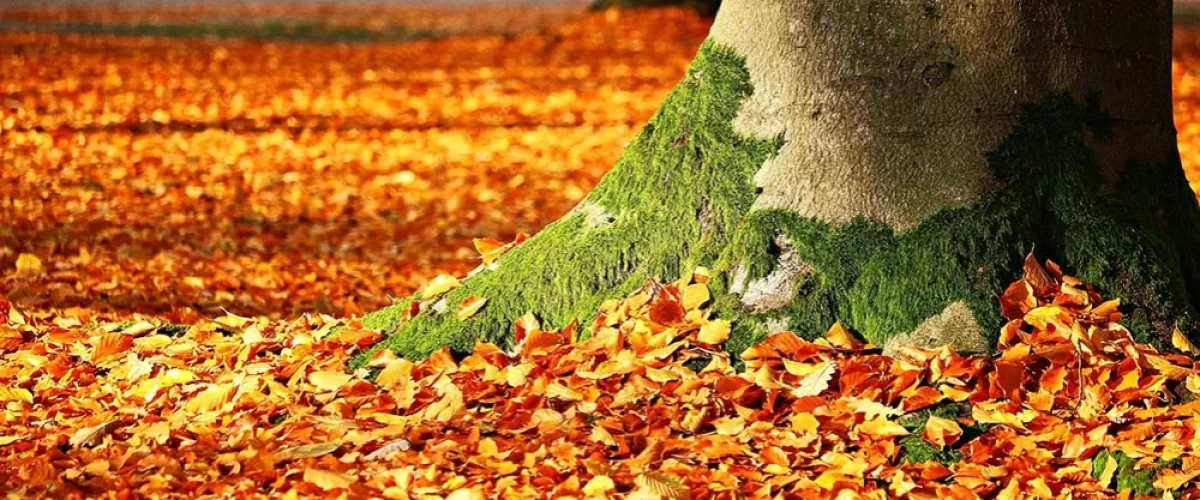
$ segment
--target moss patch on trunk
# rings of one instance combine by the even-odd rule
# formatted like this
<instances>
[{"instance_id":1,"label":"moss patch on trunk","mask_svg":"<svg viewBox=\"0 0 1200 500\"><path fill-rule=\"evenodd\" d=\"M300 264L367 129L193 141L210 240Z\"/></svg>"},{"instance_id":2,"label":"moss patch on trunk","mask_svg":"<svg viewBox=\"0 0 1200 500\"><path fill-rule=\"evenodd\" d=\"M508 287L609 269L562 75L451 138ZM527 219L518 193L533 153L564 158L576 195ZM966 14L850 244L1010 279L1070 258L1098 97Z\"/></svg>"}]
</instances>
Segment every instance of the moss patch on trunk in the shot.
<instances>
[{"instance_id":1,"label":"moss patch on trunk","mask_svg":"<svg viewBox=\"0 0 1200 500\"><path fill-rule=\"evenodd\" d=\"M800 217L788 211L759 211L748 215L715 270L729 272L742 265L749 280L765 277L775 269L776 237L782 234L813 272L788 306L762 314L747 314L733 297L722 300L723 311L752 324L765 317L785 321L789 328L807 338L817 338L837 319L880 346L897 334L908 332L955 301L967 303L983 332L994 337L1002 323L996 301L1005 284L1020 277L1022 259L1030 250L1061 263L1067 272L1095 284L1108 295L1121 296L1133 318L1128 324L1138 340L1162 347L1178 320L1187 323L1196 313L1195 298L1199 296L1200 264L1194 250L1200 243L1200 212L1178 165L1128 165L1116 190L1105 188L1086 137L1103 140L1111 133L1110 120L1095 103L1081 103L1063 94L1025 108L1020 125L988 159L990 167L1004 186L974 206L945 208L910 231L897 234L881 223L861 219L839 226ZM729 350L736 352L759 341L767 332L761 328L733 340Z\"/></svg>"},{"instance_id":2,"label":"moss patch on trunk","mask_svg":"<svg viewBox=\"0 0 1200 500\"><path fill-rule=\"evenodd\" d=\"M607 176L578 208L499 259L497 268L466 279L461 287L445 295L448 313L423 312L404 325L402 334L392 335L379 346L409 357L422 357L446 345L457 351L469 351L479 339L510 346L512 321L529 311L538 314L543 323L559 329L572 321L593 318L602 300L626 295L656 277L669 281L696 266L714 262L754 200L752 177L765 160L777 152L781 140L753 140L737 136L731 126L740 104L753 91L743 59L732 51L706 41L685 76ZM368 315L367 325L392 331L405 303ZM474 316L460 322L452 312L470 295L488 298L486 306Z\"/></svg>"},{"instance_id":3,"label":"moss patch on trunk","mask_svg":"<svg viewBox=\"0 0 1200 500\"><path fill-rule=\"evenodd\" d=\"M1030 250L1060 263L1067 272L1097 285L1106 295L1123 297L1136 339L1163 347L1178 319L1188 332L1200 290L1200 212L1177 163L1162 166L1129 164L1115 187L1101 178L1089 141L1109 138L1113 121L1097 104L1059 95L1025 107L1019 125L987 159L999 186L979 203L942 209L911 230L898 234L882 223L861 219L837 226L780 210L749 211L756 197L753 174L782 147L783 137L760 141L739 136L731 126L741 103L754 92L741 56L710 41L703 45L684 78L610 172L580 206L498 260L497 267L468 278L434 307L427 307L395 332L411 299L367 316L365 325L391 333L379 347L417 359L445 346L466 353L479 339L510 347L513 321L531 311L552 329L593 318L602 300L626 295L654 278L670 281L698 265L711 266L717 272L711 283L716 312L736 323L727 350L737 354L780 327L814 339L837 320L879 345L913 329L954 302L966 303L982 333L994 337L1002 323L996 300L1004 285L1019 277L1022 259ZM767 311L746 308L731 277L752 281L772 274L781 258L780 236L804 264L783 306ZM489 300L480 312L463 321L453 313L465 299L477 296Z\"/></svg>"}]
</instances>

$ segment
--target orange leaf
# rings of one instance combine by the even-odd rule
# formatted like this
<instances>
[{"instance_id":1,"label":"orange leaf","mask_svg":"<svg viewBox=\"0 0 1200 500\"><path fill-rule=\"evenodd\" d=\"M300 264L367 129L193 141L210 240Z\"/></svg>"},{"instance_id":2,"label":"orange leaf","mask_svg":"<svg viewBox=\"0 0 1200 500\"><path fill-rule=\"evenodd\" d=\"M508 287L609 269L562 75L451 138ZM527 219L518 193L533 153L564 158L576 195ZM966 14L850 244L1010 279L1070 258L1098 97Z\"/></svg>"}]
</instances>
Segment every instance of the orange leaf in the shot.
<instances>
[{"instance_id":1,"label":"orange leaf","mask_svg":"<svg viewBox=\"0 0 1200 500\"><path fill-rule=\"evenodd\" d=\"M926 423L923 438L928 442L940 448L944 448L955 443L962 436L963 431L959 424L955 421L934 416L930 416Z\"/></svg>"},{"instance_id":2,"label":"orange leaf","mask_svg":"<svg viewBox=\"0 0 1200 500\"><path fill-rule=\"evenodd\" d=\"M91 361L94 364L99 364L119 356L130 349L133 345L133 337L120 333L108 333L100 337L92 354Z\"/></svg>"},{"instance_id":3,"label":"orange leaf","mask_svg":"<svg viewBox=\"0 0 1200 500\"><path fill-rule=\"evenodd\" d=\"M839 322L835 322L833 326L828 331L825 337L833 346L844 349L853 350L861 349L867 345L859 340Z\"/></svg>"}]
</instances>

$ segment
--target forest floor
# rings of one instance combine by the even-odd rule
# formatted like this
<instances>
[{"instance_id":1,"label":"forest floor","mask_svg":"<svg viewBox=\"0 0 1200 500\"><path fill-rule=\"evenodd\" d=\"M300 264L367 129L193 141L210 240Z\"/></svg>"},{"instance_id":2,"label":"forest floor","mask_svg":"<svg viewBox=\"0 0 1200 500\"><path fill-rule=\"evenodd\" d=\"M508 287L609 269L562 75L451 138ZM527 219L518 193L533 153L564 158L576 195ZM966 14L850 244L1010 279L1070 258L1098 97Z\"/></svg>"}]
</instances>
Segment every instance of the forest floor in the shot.
<instances>
[{"instance_id":1,"label":"forest floor","mask_svg":"<svg viewBox=\"0 0 1200 500\"><path fill-rule=\"evenodd\" d=\"M521 323L531 341L514 357L488 349L462 361L440 355L420 364L377 358L374 383L344 371L344 361L378 337L351 320L425 286L435 275L464 273L478 264L473 238L509 241L560 217L588 192L682 74L709 26L689 13L667 10L581 17L487 17L494 26L468 36L435 39L471 23L430 14L402 31L377 12L359 12L316 29L294 21L268 37L237 38L241 31L50 30L0 33L0 302L0 490L16 496L178 494L298 496L457 494L459 498L538 491L581 496L655 493L671 498L798 489L823 498L843 489L934 497L1073 493L1106 498L1123 488L1140 493L1185 487L1200 473L1194 405L1165 406L1200 390L1192 364L1127 342L1104 303L1067 280L1018 300L1030 330L1012 333L1000 362L941 353L913 353L907 361L884 358L834 328L828 341L769 346L739 374L712 345L724 326L699 314L703 275L614 307L592 342L567 346L571 334L541 334L530 319ZM1176 34L1176 112L1184 167L1200 190L1200 30L1183 28ZM172 22L172 16L98 12L89 27ZM0 12L0 23L57 23L79 13ZM902 456L934 457L942 462L907 465ZM591 368L580 375L557 368L567 362ZM766 428L762 422L787 423L787 436ZM648 393L671 394L651 405ZM513 23L539 27L523 34Z\"/></svg>"}]
</instances>

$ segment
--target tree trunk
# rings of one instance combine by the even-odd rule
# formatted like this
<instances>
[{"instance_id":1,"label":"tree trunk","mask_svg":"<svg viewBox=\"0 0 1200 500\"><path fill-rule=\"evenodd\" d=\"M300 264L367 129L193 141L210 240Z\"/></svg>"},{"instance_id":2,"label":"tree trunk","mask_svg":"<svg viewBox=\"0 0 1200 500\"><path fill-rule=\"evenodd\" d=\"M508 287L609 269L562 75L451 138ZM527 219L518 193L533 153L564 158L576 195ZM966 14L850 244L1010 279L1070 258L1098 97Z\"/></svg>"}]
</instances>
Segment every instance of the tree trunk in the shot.
<instances>
[{"instance_id":1,"label":"tree trunk","mask_svg":"<svg viewBox=\"0 0 1200 500\"><path fill-rule=\"evenodd\" d=\"M1165 0L727 0L687 74L607 176L580 206L406 322L409 301L367 317L368 325L396 331L384 344L406 356L423 356L445 345L466 351L479 339L508 344L513 320L530 311L554 327L591 318L603 300L629 293L653 278L672 280L696 266L712 267L716 312L737 320L730 351L737 352L776 328L817 336L838 320L877 344L953 345L962 350L987 350L1001 324L996 297L1021 271L1022 258L1031 250L1123 300L1138 338L1157 342L1195 316L1200 290L1200 211L1179 166L1171 108L1171 1ZM471 295L489 299L483 311L463 321L452 312Z\"/></svg>"}]
</instances>

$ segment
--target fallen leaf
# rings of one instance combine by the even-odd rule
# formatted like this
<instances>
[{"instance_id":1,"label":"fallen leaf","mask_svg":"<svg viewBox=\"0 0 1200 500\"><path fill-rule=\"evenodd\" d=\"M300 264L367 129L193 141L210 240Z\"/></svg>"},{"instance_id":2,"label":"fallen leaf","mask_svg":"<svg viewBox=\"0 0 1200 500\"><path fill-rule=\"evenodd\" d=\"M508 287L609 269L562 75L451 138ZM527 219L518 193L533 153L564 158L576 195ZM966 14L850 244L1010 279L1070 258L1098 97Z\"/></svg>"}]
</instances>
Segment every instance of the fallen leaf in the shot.
<instances>
[{"instance_id":1,"label":"fallen leaf","mask_svg":"<svg viewBox=\"0 0 1200 500\"><path fill-rule=\"evenodd\" d=\"M357 477L350 474L339 472L335 472L321 469L307 468L303 474L303 480L317 486L326 491L338 489L344 489L357 482Z\"/></svg>"},{"instance_id":2,"label":"fallen leaf","mask_svg":"<svg viewBox=\"0 0 1200 500\"><path fill-rule=\"evenodd\" d=\"M18 273L29 274L40 274L43 270L43 264L41 259L35 255L30 253L20 253L16 261L16 269Z\"/></svg>"},{"instance_id":3,"label":"fallen leaf","mask_svg":"<svg viewBox=\"0 0 1200 500\"><path fill-rule=\"evenodd\" d=\"M385 444L378 449L365 456L365 459L369 461L375 461L387 458L396 453L409 450L411 446L410 442L406 439L396 439Z\"/></svg>"},{"instance_id":4,"label":"fallen leaf","mask_svg":"<svg viewBox=\"0 0 1200 500\"><path fill-rule=\"evenodd\" d=\"M321 443L317 444L310 444L283 448L275 452L275 457L279 460L284 461L319 457L331 453L339 448L339 445L334 443Z\"/></svg>"},{"instance_id":5,"label":"fallen leaf","mask_svg":"<svg viewBox=\"0 0 1200 500\"><path fill-rule=\"evenodd\" d=\"M77 431L70 437L69 442L70 446L76 448L88 446L95 446L110 432L118 420L112 419L95 426L83 428Z\"/></svg>"},{"instance_id":6,"label":"fallen leaf","mask_svg":"<svg viewBox=\"0 0 1200 500\"><path fill-rule=\"evenodd\" d=\"M132 336L120 333L109 333L101 336L96 345L91 357L92 364L100 364L118 357L133 347L134 342Z\"/></svg>"},{"instance_id":7,"label":"fallen leaf","mask_svg":"<svg viewBox=\"0 0 1200 500\"><path fill-rule=\"evenodd\" d=\"M634 480L639 489L663 499L670 500L683 500L691 498L690 491L680 480L668 474L659 472L648 472L640 475Z\"/></svg>"},{"instance_id":8,"label":"fallen leaf","mask_svg":"<svg viewBox=\"0 0 1200 500\"><path fill-rule=\"evenodd\" d=\"M336 391L340 389L353 379L353 375L348 373L331 371L320 371L311 373L308 379L311 384L318 389L323 391L330 392Z\"/></svg>"},{"instance_id":9,"label":"fallen leaf","mask_svg":"<svg viewBox=\"0 0 1200 500\"><path fill-rule=\"evenodd\" d=\"M799 398L817 396L828 388L837 367L836 363L832 361L825 361L803 379L802 379L798 386L792 390L792 397Z\"/></svg>"},{"instance_id":10,"label":"fallen leaf","mask_svg":"<svg viewBox=\"0 0 1200 500\"><path fill-rule=\"evenodd\" d=\"M469 297L463 301L455 315L459 321L463 321L473 316L481 310L487 302L487 299L482 297Z\"/></svg>"},{"instance_id":11,"label":"fallen leaf","mask_svg":"<svg viewBox=\"0 0 1200 500\"><path fill-rule=\"evenodd\" d=\"M589 496L597 496L604 495L611 491L615 491L616 487L614 482L609 476L603 475L599 475L592 478L582 489L583 493Z\"/></svg>"},{"instance_id":12,"label":"fallen leaf","mask_svg":"<svg viewBox=\"0 0 1200 500\"><path fill-rule=\"evenodd\" d=\"M1192 342L1177 328L1175 328L1172 335L1172 345L1178 350L1185 353L1194 354L1200 353L1200 352Z\"/></svg>"},{"instance_id":13,"label":"fallen leaf","mask_svg":"<svg viewBox=\"0 0 1200 500\"><path fill-rule=\"evenodd\" d=\"M955 421L935 416L930 416L927 421L922 437L928 442L941 449L945 448L956 443L963 433L961 426Z\"/></svg>"},{"instance_id":14,"label":"fallen leaf","mask_svg":"<svg viewBox=\"0 0 1200 500\"><path fill-rule=\"evenodd\" d=\"M460 285L460 281L456 278L452 276L443 274L436 277L422 290L422 300L428 300L439 296L456 288Z\"/></svg>"},{"instance_id":15,"label":"fallen leaf","mask_svg":"<svg viewBox=\"0 0 1200 500\"><path fill-rule=\"evenodd\" d=\"M701 326L697 338L698 341L705 344L716 345L722 344L728 339L731 332L731 323L727 320L712 320Z\"/></svg>"},{"instance_id":16,"label":"fallen leaf","mask_svg":"<svg viewBox=\"0 0 1200 500\"><path fill-rule=\"evenodd\" d=\"M192 397L183 407L184 411L191 413L199 413L203 412L216 411L223 407L229 400L237 388L231 384L217 384L211 385L204 390Z\"/></svg>"}]
</instances>

